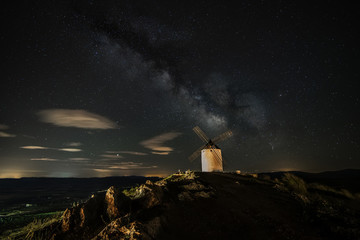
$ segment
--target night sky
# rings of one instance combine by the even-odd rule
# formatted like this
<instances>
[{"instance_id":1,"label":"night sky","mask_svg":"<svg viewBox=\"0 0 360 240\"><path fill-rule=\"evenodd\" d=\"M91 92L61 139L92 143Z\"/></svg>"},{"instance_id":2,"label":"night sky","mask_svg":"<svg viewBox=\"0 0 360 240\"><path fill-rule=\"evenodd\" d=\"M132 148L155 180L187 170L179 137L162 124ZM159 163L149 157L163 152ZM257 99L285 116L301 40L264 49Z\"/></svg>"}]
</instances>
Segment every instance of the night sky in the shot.
<instances>
[{"instance_id":1,"label":"night sky","mask_svg":"<svg viewBox=\"0 0 360 240\"><path fill-rule=\"evenodd\" d=\"M272 171L285 170L318 171L352 168L360 168L360 150L359 83L359 37L358 8L338 1L316 1L311 4L300 1L238 1L234 4L208 1L13 1L11 6L1 6L2 30L1 38L0 177L98 177L122 175L151 175L164 176L179 170L200 170L200 158L191 163L187 158L203 143L191 129L197 125L212 138L230 129L235 135L220 144L225 162L224 171Z\"/></svg>"}]
</instances>

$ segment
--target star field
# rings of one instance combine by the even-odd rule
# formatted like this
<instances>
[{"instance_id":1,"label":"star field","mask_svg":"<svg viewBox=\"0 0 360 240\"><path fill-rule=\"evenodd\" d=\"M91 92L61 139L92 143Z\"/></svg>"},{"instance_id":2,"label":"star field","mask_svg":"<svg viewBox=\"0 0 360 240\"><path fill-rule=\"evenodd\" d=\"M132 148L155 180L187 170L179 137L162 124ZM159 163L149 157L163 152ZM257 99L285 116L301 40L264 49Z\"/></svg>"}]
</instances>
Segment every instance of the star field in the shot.
<instances>
[{"instance_id":1,"label":"star field","mask_svg":"<svg viewBox=\"0 0 360 240\"><path fill-rule=\"evenodd\" d=\"M242 1L240 5L211 1L184 2L180 1L46 1L32 2L24 1L2 9L2 22L6 24L1 37L2 57L2 78L0 116L0 177L46 176L51 177L88 177L120 175L165 175L181 169L200 170L200 161L190 162L186 158L202 145L191 129L198 124L209 136L215 137L230 128L235 136L221 144L226 171L269 171L286 170L319 171L359 167L360 148L359 129L359 90L357 86L359 57L357 13L354 6L337 3L314 3L310 6L298 1L290 3L257 1Z\"/></svg>"}]
</instances>

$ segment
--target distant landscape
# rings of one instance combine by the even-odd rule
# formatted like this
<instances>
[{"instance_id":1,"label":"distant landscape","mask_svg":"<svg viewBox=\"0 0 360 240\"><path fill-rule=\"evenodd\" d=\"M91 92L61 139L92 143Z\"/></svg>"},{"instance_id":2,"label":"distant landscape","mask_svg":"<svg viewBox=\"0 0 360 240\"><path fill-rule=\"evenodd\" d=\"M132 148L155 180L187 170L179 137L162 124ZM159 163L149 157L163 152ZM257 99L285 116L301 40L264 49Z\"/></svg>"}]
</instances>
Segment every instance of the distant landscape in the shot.
<instances>
[{"instance_id":1,"label":"distant landscape","mask_svg":"<svg viewBox=\"0 0 360 240\"><path fill-rule=\"evenodd\" d=\"M21 227L36 219L43 219L53 215L60 214L67 208L87 200L91 195L101 191L105 191L111 186L115 186L121 189L135 186L143 183L147 180L158 180L159 178L153 177L130 176L126 177L87 178L32 178L10 179L0 179L0 234L7 230Z\"/></svg>"}]
</instances>

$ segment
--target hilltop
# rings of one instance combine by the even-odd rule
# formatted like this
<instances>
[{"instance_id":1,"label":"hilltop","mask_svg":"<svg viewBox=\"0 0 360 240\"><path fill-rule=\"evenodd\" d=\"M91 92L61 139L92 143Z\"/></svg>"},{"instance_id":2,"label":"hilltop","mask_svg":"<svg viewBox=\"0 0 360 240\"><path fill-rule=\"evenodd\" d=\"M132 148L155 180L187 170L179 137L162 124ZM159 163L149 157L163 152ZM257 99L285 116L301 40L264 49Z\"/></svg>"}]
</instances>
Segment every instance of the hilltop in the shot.
<instances>
[{"instance_id":1,"label":"hilltop","mask_svg":"<svg viewBox=\"0 0 360 240\"><path fill-rule=\"evenodd\" d=\"M346 190L311 182L305 182L302 178L290 173L284 173L280 175L262 174L245 175L228 173L201 173L187 172L180 174L175 174L156 182L148 181L140 186L122 191L114 187L110 187L107 191L93 195L86 202L65 210L60 217L39 222L35 222L18 232L14 232L9 235L12 239L120 239L360 239L360 195Z\"/></svg>"}]
</instances>

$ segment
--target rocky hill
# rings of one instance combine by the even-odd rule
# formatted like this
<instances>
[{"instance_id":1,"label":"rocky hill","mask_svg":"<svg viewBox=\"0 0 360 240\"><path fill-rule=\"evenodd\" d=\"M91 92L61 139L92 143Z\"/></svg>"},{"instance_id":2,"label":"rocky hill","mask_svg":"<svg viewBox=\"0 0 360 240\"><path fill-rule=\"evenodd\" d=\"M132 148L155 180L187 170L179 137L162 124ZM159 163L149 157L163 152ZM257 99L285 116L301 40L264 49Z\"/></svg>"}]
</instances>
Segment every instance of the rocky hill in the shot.
<instances>
[{"instance_id":1,"label":"rocky hill","mask_svg":"<svg viewBox=\"0 0 360 240\"><path fill-rule=\"evenodd\" d=\"M226 173L198 173L188 172L181 174L174 174L157 182L148 181L138 187L121 191L114 187L110 187L106 192L91 196L89 200L70 209L66 209L60 217L28 226L26 232L14 234L9 237L15 239L104 239L108 240L113 239L360 239L360 194L355 194L343 189L337 189L314 183L309 184L293 174L283 174L281 178L273 178L268 175L245 175Z\"/></svg>"}]
</instances>

